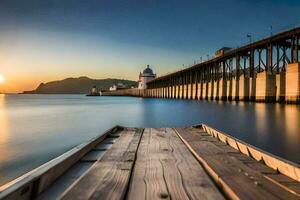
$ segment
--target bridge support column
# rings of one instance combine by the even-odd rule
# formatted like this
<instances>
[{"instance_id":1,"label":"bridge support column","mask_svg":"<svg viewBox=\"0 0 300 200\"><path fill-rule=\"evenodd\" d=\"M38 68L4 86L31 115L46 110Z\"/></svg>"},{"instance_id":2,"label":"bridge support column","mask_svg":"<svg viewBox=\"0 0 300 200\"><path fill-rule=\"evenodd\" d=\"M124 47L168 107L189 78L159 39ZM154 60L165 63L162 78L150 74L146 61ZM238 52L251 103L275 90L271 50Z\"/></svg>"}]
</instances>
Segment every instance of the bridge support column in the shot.
<instances>
[{"instance_id":1,"label":"bridge support column","mask_svg":"<svg viewBox=\"0 0 300 200\"><path fill-rule=\"evenodd\" d=\"M220 80L218 79L216 80L214 80L213 83L213 88L212 86L213 90L213 99L215 100L219 100L219 94Z\"/></svg>"},{"instance_id":2,"label":"bridge support column","mask_svg":"<svg viewBox=\"0 0 300 200\"><path fill-rule=\"evenodd\" d=\"M164 93L164 98L168 98L168 87L167 84L164 88L165 92Z\"/></svg>"},{"instance_id":3,"label":"bridge support column","mask_svg":"<svg viewBox=\"0 0 300 200\"><path fill-rule=\"evenodd\" d=\"M185 99L189 99L190 95L189 97L190 90L190 86L189 88L190 82L190 74L187 74L186 77L186 94L184 95L186 95Z\"/></svg>"},{"instance_id":4,"label":"bridge support column","mask_svg":"<svg viewBox=\"0 0 300 200\"><path fill-rule=\"evenodd\" d=\"M300 103L300 64L298 63L294 63L288 65L286 73L286 85L285 83L286 89L285 98L287 103Z\"/></svg>"},{"instance_id":5,"label":"bridge support column","mask_svg":"<svg viewBox=\"0 0 300 200\"><path fill-rule=\"evenodd\" d=\"M212 80L210 80L208 84L208 88L209 86L208 91L208 100L213 100L213 96L214 86L214 81Z\"/></svg>"},{"instance_id":6,"label":"bridge support column","mask_svg":"<svg viewBox=\"0 0 300 200\"><path fill-rule=\"evenodd\" d=\"M172 98L176 99L176 86L177 88L176 83L174 83L173 90L173 97Z\"/></svg>"},{"instance_id":7,"label":"bridge support column","mask_svg":"<svg viewBox=\"0 0 300 200\"><path fill-rule=\"evenodd\" d=\"M285 86L286 82L286 73L287 72L283 71L278 74L276 74L276 101L280 102L284 102L285 101L286 85Z\"/></svg>"},{"instance_id":8,"label":"bridge support column","mask_svg":"<svg viewBox=\"0 0 300 200\"><path fill-rule=\"evenodd\" d=\"M169 86L168 80L166 80L165 89L165 94L164 98L167 98L165 99L169 98L169 88L168 84Z\"/></svg>"},{"instance_id":9,"label":"bridge support column","mask_svg":"<svg viewBox=\"0 0 300 200\"><path fill-rule=\"evenodd\" d=\"M181 83L179 86L179 99L182 99L183 89L183 85Z\"/></svg>"},{"instance_id":10,"label":"bridge support column","mask_svg":"<svg viewBox=\"0 0 300 200\"><path fill-rule=\"evenodd\" d=\"M192 83L188 83L187 86L187 98L185 99L192 99Z\"/></svg>"},{"instance_id":11,"label":"bridge support column","mask_svg":"<svg viewBox=\"0 0 300 200\"><path fill-rule=\"evenodd\" d=\"M204 96L204 99L207 100L209 99L209 82L207 79L204 83L204 94L203 92Z\"/></svg>"},{"instance_id":12,"label":"bridge support column","mask_svg":"<svg viewBox=\"0 0 300 200\"><path fill-rule=\"evenodd\" d=\"M197 83L192 83L192 90L191 95L191 99L198 99L197 95L196 97L197 93Z\"/></svg>"},{"instance_id":13,"label":"bridge support column","mask_svg":"<svg viewBox=\"0 0 300 200\"><path fill-rule=\"evenodd\" d=\"M226 101L227 99L227 82L226 78L221 78L220 83L221 95L221 99L222 101Z\"/></svg>"},{"instance_id":14,"label":"bridge support column","mask_svg":"<svg viewBox=\"0 0 300 200\"><path fill-rule=\"evenodd\" d=\"M159 86L157 93L157 97L160 98L161 96L161 88Z\"/></svg>"},{"instance_id":15,"label":"bridge support column","mask_svg":"<svg viewBox=\"0 0 300 200\"><path fill-rule=\"evenodd\" d=\"M187 86L186 82L183 86L183 99L186 99L187 95Z\"/></svg>"},{"instance_id":16,"label":"bridge support column","mask_svg":"<svg viewBox=\"0 0 300 200\"><path fill-rule=\"evenodd\" d=\"M203 80L201 80L198 84L198 98L199 100L203 100L203 95L204 97L203 92Z\"/></svg>"},{"instance_id":17,"label":"bridge support column","mask_svg":"<svg viewBox=\"0 0 300 200\"><path fill-rule=\"evenodd\" d=\"M269 74L265 72L262 72L257 74L256 83L256 101L263 102L275 102L276 98L276 76L272 74Z\"/></svg>"},{"instance_id":18,"label":"bridge support column","mask_svg":"<svg viewBox=\"0 0 300 200\"><path fill-rule=\"evenodd\" d=\"M212 86L211 81L207 81L207 85L206 98L208 100L210 100L211 94L211 84Z\"/></svg>"},{"instance_id":19,"label":"bridge support column","mask_svg":"<svg viewBox=\"0 0 300 200\"><path fill-rule=\"evenodd\" d=\"M184 97L184 76L182 75L181 79L182 79L180 87L180 99L183 99Z\"/></svg>"},{"instance_id":20,"label":"bridge support column","mask_svg":"<svg viewBox=\"0 0 300 200\"><path fill-rule=\"evenodd\" d=\"M257 78L256 76L258 75L254 74L253 73L253 77L249 78L249 91L250 89L249 94L250 97L249 98L250 101L256 101L256 86Z\"/></svg>"},{"instance_id":21,"label":"bridge support column","mask_svg":"<svg viewBox=\"0 0 300 200\"><path fill-rule=\"evenodd\" d=\"M248 101L249 99L249 78L244 76L245 75L242 75L237 79L236 84L237 84L236 91L237 93L236 100L241 101Z\"/></svg>"},{"instance_id":22,"label":"bridge support column","mask_svg":"<svg viewBox=\"0 0 300 200\"><path fill-rule=\"evenodd\" d=\"M168 82L165 88L165 92L166 90L165 94L165 98L168 99L170 94L169 85L169 84Z\"/></svg>"},{"instance_id":23,"label":"bridge support column","mask_svg":"<svg viewBox=\"0 0 300 200\"><path fill-rule=\"evenodd\" d=\"M172 86L170 88L171 92L170 97L171 99L174 98L174 85L172 83Z\"/></svg>"},{"instance_id":24,"label":"bridge support column","mask_svg":"<svg viewBox=\"0 0 300 200\"><path fill-rule=\"evenodd\" d=\"M227 96L226 97L228 98L225 98L229 101L232 101L232 95L233 89L232 91L233 82L231 77L228 81L227 79Z\"/></svg>"},{"instance_id":25,"label":"bridge support column","mask_svg":"<svg viewBox=\"0 0 300 200\"><path fill-rule=\"evenodd\" d=\"M234 100L235 102L237 94L237 89L236 91L237 87L237 81L236 77L233 77L232 80L232 100Z\"/></svg>"},{"instance_id":26,"label":"bridge support column","mask_svg":"<svg viewBox=\"0 0 300 200\"><path fill-rule=\"evenodd\" d=\"M159 98L162 98L162 87L160 87L159 90Z\"/></svg>"}]
</instances>

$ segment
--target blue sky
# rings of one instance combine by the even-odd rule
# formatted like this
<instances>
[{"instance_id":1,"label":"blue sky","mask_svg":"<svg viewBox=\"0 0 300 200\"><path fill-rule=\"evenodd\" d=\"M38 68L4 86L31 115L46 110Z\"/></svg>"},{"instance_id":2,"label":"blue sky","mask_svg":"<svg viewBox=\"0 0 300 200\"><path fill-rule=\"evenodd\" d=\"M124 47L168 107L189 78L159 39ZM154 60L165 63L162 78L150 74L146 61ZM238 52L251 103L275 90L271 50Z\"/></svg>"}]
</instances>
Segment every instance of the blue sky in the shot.
<instances>
[{"instance_id":1,"label":"blue sky","mask_svg":"<svg viewBox=\"0 0 300 200\"><path fill-rule=\"evenodd\" d=\"M181 68L183 64L188 65L208 54L212 56L215 50L224 46L236 47L247 42L246 34L250 33L255 40L269 35L272 27L272 32L278 32L287 28L300 25L300 1L288 0L284 1L250 0L242 0L180 1L130 0L124 1L84 0L42 0L0 0L0 71L7 79L6 90L19 90L30 89L40 82L64 78L64 77L85 75L95 78L115 77L120 78L137 79L138 73L147 64L153 65L154 71L161 75ZM38 79L35 73L39 74Z\"/></svg>"}]
</instances>

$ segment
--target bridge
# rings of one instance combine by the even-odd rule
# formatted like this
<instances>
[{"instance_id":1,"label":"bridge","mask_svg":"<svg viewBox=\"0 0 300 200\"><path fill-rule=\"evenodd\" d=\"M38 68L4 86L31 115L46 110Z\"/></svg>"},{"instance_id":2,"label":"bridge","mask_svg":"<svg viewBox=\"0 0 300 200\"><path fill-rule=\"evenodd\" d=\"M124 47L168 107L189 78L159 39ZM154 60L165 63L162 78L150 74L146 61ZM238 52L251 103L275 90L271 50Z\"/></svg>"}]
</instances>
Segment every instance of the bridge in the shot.
<instances>
[{"instance_id":1,"label":"bridge","mask_svg":"<svg viewBox=\"0 0 300 200\"><path fill-rule=\"evenodd\" d=\"M129 90L119 91L112 93L107 93L104 95L128 95L148 97L166 98L187 99L223 100L275 102L300 103L300 77L299 54L299 49L300 27L298 27L243 46L238 48L222 51L212 59L194 65L185 69L159 77L147 83L147 89L143 90Z\"/></svg>"}]
</instances>

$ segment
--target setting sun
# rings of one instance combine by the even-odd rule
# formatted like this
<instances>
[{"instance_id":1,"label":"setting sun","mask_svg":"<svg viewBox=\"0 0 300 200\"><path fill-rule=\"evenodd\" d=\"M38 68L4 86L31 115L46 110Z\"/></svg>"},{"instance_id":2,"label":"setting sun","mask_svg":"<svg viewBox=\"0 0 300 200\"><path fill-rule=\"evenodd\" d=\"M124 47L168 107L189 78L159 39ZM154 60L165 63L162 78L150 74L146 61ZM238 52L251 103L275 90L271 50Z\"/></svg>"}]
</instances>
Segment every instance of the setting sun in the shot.
<instances>
[{"instance_id":1,"label":"setting sun","mask_svg":"<svg viewBox=\"0 0 300 200\"><path fill-rule=\"evenodd\" d=\"M0 74L0 84L5 82L5 77L4 76Z\"/></svg>"}]
</instances>

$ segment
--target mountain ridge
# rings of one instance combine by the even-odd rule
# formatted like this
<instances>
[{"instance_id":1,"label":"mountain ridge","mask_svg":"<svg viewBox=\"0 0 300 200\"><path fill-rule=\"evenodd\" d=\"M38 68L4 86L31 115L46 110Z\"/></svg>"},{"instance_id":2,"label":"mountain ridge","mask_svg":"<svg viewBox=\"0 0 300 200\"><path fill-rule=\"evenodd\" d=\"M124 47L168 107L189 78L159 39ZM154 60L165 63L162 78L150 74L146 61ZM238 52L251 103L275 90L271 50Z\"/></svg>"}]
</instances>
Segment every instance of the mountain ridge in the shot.
<instances>
[{"instance_id":1,"label":"mountain ridge","mask_svg":"<svg viewBox=\"0 0 300 200\"><path fill-rule=\"evenodd\" d=\"M25 94L85 94L89 93L92 87L96 85L97 89L102 91L109 90L109 86L110 87L115 84L120 83L124 84L127 88L133 87L137 87L138 83L135 81L123 79L105 78L107 79L92 79L86 76L83 76L79 77L69 77L62 80L57 80L44 83L40 83L36 89L35 90L27 91L22 92Z\"/></svg>"}]
</instances>

